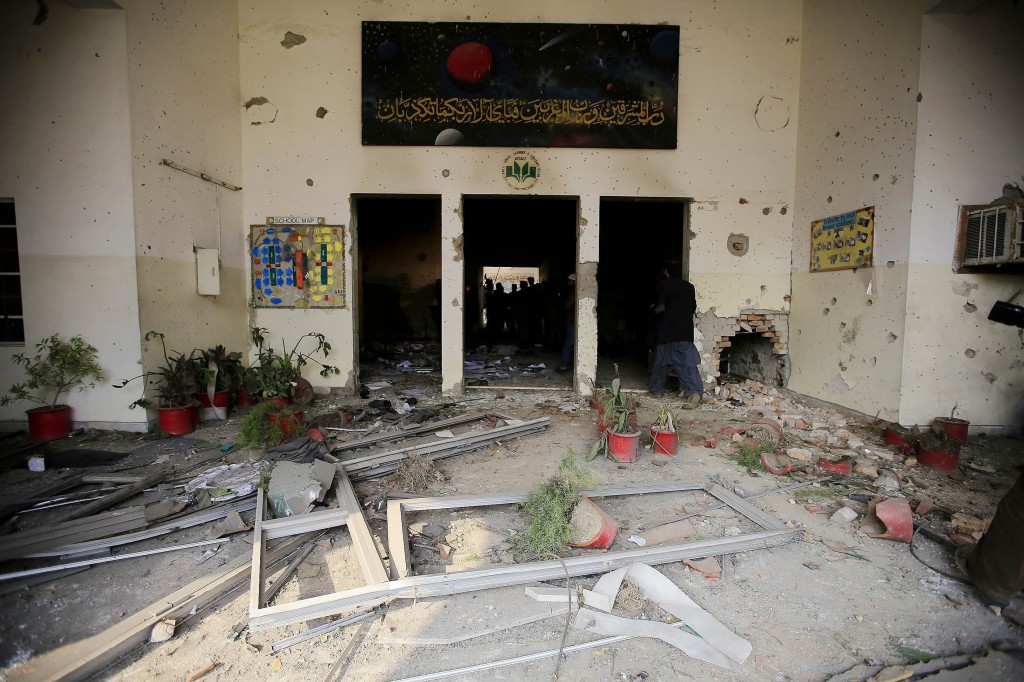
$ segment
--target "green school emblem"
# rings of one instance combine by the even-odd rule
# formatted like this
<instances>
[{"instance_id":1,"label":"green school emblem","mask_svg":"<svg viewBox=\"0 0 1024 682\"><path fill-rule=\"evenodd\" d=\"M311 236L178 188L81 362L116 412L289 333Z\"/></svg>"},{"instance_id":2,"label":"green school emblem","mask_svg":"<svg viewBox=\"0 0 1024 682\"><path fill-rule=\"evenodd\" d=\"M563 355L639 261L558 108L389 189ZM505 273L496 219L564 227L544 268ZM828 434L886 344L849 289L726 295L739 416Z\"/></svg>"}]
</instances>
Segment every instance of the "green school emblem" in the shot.
<instances>
[{"instance_id":1,"label":"green school emblem","mask_svg":"<svg viewBox=\"0 0 1024 682\"><path fill-rule=\"evenodd\" d=\"M514 189L530 189L537 183L539 176L539 164L534 156L523 151L518 151L509 156L505 161L504 165L503 176L507 184Z\"/></svg>"}]
</instances>

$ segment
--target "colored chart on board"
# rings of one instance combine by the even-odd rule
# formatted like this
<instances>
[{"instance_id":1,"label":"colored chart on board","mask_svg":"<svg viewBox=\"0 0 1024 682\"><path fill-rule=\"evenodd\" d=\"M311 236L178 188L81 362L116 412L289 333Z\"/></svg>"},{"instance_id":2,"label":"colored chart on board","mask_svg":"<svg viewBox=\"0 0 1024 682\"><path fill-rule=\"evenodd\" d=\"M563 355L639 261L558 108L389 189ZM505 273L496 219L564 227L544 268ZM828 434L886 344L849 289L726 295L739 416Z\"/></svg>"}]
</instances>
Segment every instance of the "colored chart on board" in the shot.
<instances>
[{"instance_id":1,"label":"colored chart on board","mask_svg":"<svg viewBox=\"0 0 1024 682\"><path fill-rule=\"evenodd\" d=\"M345 307L344 284L344 226L317 224L277 224L269 220L267 225L251 225L250 250L252 281L252 306L257 307L282 308L312 308Z\"/></svg>"}]
</instances>

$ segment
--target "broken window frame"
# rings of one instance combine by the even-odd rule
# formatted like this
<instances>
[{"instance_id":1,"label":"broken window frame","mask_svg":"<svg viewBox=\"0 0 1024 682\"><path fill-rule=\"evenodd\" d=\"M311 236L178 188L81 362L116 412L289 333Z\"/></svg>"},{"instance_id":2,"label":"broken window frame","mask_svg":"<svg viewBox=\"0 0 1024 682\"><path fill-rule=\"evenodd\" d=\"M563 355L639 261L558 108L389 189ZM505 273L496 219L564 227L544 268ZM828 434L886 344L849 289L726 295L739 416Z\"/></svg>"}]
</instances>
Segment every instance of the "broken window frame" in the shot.
<instances>
[{"instance_id":1,"label":"broken window frame","mask_svg":"<svg viewBox=\"0 0 1024 682\"><path fill-rule=\"evenodd\" d=\"M250 630L257 631L296 623L353 610L370 608L395 598L416 598L438 596L561 578L597 574L639 562L655 565L691 558L720 555L771 547L793 539L801 530L789 527L717 484L696 482L668 482L646 486L620 487L583 491L588 497L605 497L687 491L703 491L764 529L736 536L649 548L611 552L452 573L402 577L290 603L266 607L258 606L262 581L262 561L257 561L262 551L260 521L262 512L257 515L257 540L254 544L253 580L250 605ZM388 501L388 522L389 563L395 566L408 566L408 541L404 512L514 504L526 498L526 494L506 494L405 499Z\"/></svg>"}]
</instances>

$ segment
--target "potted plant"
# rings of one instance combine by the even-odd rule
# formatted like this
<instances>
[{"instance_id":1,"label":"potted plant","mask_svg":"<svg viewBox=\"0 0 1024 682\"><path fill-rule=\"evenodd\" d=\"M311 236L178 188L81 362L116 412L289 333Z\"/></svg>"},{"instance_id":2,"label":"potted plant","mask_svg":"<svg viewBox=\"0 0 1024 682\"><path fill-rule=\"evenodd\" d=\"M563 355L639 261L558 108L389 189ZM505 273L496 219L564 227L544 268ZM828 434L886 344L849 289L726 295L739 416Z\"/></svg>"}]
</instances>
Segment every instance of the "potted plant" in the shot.
<instances>
[{"instance_id":1,"label":"potted plant","mask_svg":"<svg viewBox=\"0 0 1024 682\"><path fill-rule=\"evenodd\" d=\"M8 394L0 398L0 406L16 401L38 402L41 406L27 410L30 439L36 441L49 441L67 437L71 428L71 407L60 403L61 398L72 386L77 386L79 391L96 386L94 382L103 380L102 371L97 362L97 349L85 341L79 334L65 341L55 334L36 343L36 352L32 357L20 352L12 356L13 363L24 367L26 379L11 386Z\"/></svg>"},{"instance_id":2,"label":"potted plant","mask_svg":"<svg viewBox=\"0 0 1024 682\"><path fill-rule=\"evenodd\" d=\"M242 354L238 352L228 353L223 345L218 345L213 348L196 351L196 377L199 390L196 396L204 410L204 418L226 419L231 393L241 388L244 368L241 361Z\"/></svg>"},{"instance_id":3,"label":"potted plant","mask_svg":"<svg viewBox=\"0 0 1024 682\"><path fill-rule=\"evenodd\" d=\"M265 401L258 404L242 419L239 429L239 441L250 445L271 446L280 444L304 428L303 412L289 405L278 405Z\"/></svg>"},{"instance_id":4,"label":"potted plant","mask_svg":"<svg viewBox=\"0 0 1024 682\"><path fill-rule=\"evenodd\" d=\"M933 424L944 430L949 437L963 444L967 444L967 438L970 421L954 417L958 409L958 404L954 404L949 417L939 417L934 420Z\"/></svg>"},{"instance_id":5,"label":"potted plant","mask_svg":"<svg viewBox=\"0 0 1024 682\"><path fill-rule=\"evenodd\" d=\"M943 428L933 423L930 430L920 435L917 444L917 457L919 462L926 467L949 471L955 471L958 467L961 442L953 437Z\"/></svg>"},{"instance_id":6,"label":"potted plant","mask_svg":"<svg viewBox=\"0 0 1024 682\"><path fill-rule=\"evenodd\" d=\"M251 330L251 338L257 350L257 358L252 368L253 382L260 396L266 399L286 403L291 401L300 382L303 367L310 363L320 366L318 373L324 377L334 374L340 374L340 369L332 365L325 364L313 356L320 355L325 358L329 356L331 347L323 334L316 332L309 332L301 336L291 348L282 340L282 350L280 354L266 344L265 335L267 328L257 327Z\"/></svg>"},{"instance_id":7,"label":"potted plant","mask_svg":"<svg viewBox=\"0 0 1024 682\"><path fill-rule=\"evenodd\" d=\"M194 431L197 423L197 411L192 405L199 406L193 399L199 388L196 375L196 367L199 362L200 354L198 350L191 351L188 355L167 351L164 334L150 330L145 336L146 341L159 337L164 363L154 371L144 373L116 384L114 388L122 388L136 379L144 379L144 390L149 386L155 391L157 398L158 427L162 432L174 435L184 435ZM133 410L137 405L149 409L155 405L144 395L130 405Z\"/></svg>"},{"instance_id":8,"label":"potted plant","mask_svg":"<svg viewBox=\"0 0 1024 682\"><path fill-rule=\"evenodd\" d=\"M617 376L612 382L611 388L605 393L603 402L599 411L599 436L587 457L588 461L593 459L602 453L619 462L631 462L636 460L639 448L640 431L637 418L635 401L628 395L622 392L620 386L620 380Z\"/></svg>"},{"instance_id":9,"label":"potted plant","mask_svg":"<svg viewBox=\"0 0 1024 682\"><path fill-rule=\"evenodd\" d=\"M614 539L617 528L615 522L589 499L581 494L582 488L593 484L593 477L590 471L579 465L574 452L570 449L561 460L556 474L537 484L520 507L526 517L527 525L524 533L518 537L514 547L519 553L543 559L553 559L564 555L566 546L606 549Z\"/></svg>"},{"instance_id":10,"label":"potted plant","mask_svg":"<svg viewBox=\"0 0 1024 682\"><path fill-rule=\"evenodd\" d=\"M654 421L651 426L652 446L653 452L658 455L673 456L677 454L677 435L675 427L676 419L670 405L661 405Z\"/></svg>"}]
</instances>

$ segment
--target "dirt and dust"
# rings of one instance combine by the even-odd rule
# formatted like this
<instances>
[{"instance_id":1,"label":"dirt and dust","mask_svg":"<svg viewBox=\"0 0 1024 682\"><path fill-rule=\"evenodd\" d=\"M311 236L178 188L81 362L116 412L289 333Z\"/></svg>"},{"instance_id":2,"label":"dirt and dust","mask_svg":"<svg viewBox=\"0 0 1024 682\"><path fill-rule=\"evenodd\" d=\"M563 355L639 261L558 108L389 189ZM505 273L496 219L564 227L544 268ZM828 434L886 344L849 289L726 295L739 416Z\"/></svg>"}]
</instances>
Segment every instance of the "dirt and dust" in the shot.
<instances>
[{"instance_id":1,"label":"dirt and dust","mask_svg":"<svg viewBox=\"0 0 1024 682\"><path fill-rule=\"evenodd\" d=\"M703 608L754 646L743 666L728 671L694 660L658 640L637 639L569 654L560 663L559 680L632 679L820 680L848 671L860 680L888 666L910 663L918 653L948 656L979 651L998 641L1024 647L1024 630L992 612L960 581L952 550L918 534L913 546L875 538L860 530L869 497L898 495L932 508L914 520L941 537L950 535L953 514L988 520L1024 462L1021 439L972 436L954 472L927 469L882 444L879 426L868 417L804 401L786 391L747 384L689 411L680 411L679 455L655 458L648 447L631 465L600 458L588 464L600 486L641 484L669 480L718 482L799 533L790 544L716 557L722 571L713 577L675 561L658 569ZM567 605L533 602L516 586L458 595L395 601L361 624L338 629L275 653L273 643L330 619L258 632L247 631L249 594L236 590L217 607L182 618L169 642L143 645L95 676L107 680L182 679L216 662L204 680L392 680L560 648L566 624ZM251 533L234 535L214 552L204 547L97 565L86 571L17 589L0 596L0 679L23 680L32 659L103 630L204 574L252 552ZM439 408L441 418L485 410L520 419L551 417L548 430L433 463L442 476L422 477L418 495L487 494L520 491L553 474L567 449L586 454L596 436L595 416L585 400L566 392L485 390L469 395L487 399ZM513 563L512 540L523 524L514 505L409 514L413 571L420 574L494 568ZM182 467L211 458L200 466L267 459L265 451L249 447L218 452L237 435L240 412L225 422L207 423L190 437L141 442L139 434L89 433L61 446L131 453L127 458L84 471L126 471L158 461ZM275 600L282 603L362 585L363 577L344 528L325 532ZM699 490L608 499L598 501L621 525L612 551L638 548L629 538L643 529L714 505L715 500ZM766 416L786 424L781 449L809 450L811 461L794 460L793 474L781 477L738 463L745 427ZM690 517L698 540L753 531L753 524L725 509ZM557 664L554 657L455 678L510 680L550 678ZM49 485L65 471L32 472L18 467L1 475L6 490L25 495ZM206 525L115 549L114 554L205 540ZM368 401L322 395L307 411L336 417L342 405L359 409ZM833 475L816 468L818 458L856 457L864 473ZM386 556L386 520L375 504L365 511L382 556ZM21 515L4 530L30 528L52 521L54 510ZM355 485L359 499L383 499L388 483L379 478ZM640 424L650 424L663 402L638 394ZM429 388L416 391L417 408L439 407L450 399ZM591 588L599 575L549 582L564 589ZM401 405L402 386L374 391L372 397ZM598 638L569 628L566 646ZM666 613L646 603L638 608L645 618L665 619ZM858 513L851 522L832 515L845 506ZM808 487L774 492L778 487L821 478ZM364 434L335 431L336 444ZM4 571L28 564L5 562ZM241 516L251 526L253 512ZM716 447L704 446L716 434ZM163 484L183 485L178 477ZM451 548L445 559L438 546Z\"/></svg>"}]
</instances>

